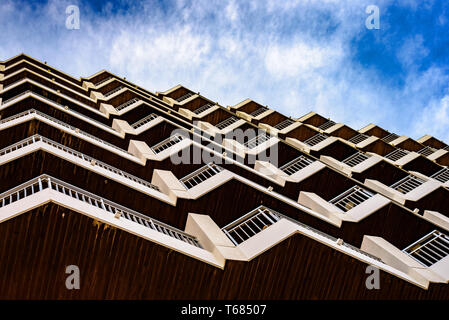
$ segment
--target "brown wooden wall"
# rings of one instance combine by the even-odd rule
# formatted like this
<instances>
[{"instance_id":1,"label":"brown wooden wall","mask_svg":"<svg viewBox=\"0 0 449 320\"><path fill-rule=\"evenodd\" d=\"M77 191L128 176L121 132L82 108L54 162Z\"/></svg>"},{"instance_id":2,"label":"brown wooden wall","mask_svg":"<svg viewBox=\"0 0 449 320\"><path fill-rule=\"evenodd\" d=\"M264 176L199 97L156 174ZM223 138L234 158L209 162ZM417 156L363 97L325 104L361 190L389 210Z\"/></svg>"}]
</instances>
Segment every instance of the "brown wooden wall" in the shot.
<instances>
[{"instance_id":1,"label":"brown wooden wall","mask_svg":"<svg viewBox=\"0 0 449 320\"><path fill-rule=\"evenodd\" d=\"M224 271L120 230L100 224L89 218L53 204L47 205L0 224L0 299L447 299L449 295L449 286L436 284L426 291L383 272L380 273L380 290L369 290L364 286L367 277L365 264L303 236L295 235L249 262L227 261ZM69 265L77 265L80 270L80 290L68 290L65 286L66 275L65 268Z\"/></svg>"}]
</instances>

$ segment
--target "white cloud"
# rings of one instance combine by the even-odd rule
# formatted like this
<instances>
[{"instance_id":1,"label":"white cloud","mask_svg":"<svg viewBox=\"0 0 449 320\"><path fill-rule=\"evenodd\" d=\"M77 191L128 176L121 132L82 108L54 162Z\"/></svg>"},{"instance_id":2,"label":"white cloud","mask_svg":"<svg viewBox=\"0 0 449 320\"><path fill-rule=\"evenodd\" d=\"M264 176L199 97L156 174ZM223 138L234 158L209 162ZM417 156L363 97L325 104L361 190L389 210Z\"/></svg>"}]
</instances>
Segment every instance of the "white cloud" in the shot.
<instances>
[{"instance_id":1,"label":"white cloud","mask_svg":"<svg viewBox=\"0 0 449 320\"><path fill-rule=\"evenodd\" d=\"M24 51L75 76L88 76L103 68L154 91L163 91L180 83L226 105L233 105L248 97L297 118L312 110L358 129L370 122L376 122L392 131L417 137L427 133L427 127L447 138L444 122L438 128L420 124L424 116L430 124L434 116L448 109L442 108L438 89L449 81L442 70L435 67L420 71L413 67L416 60L426 57L429 53L422 36L412 36L404 43L392 45L401 46L397 54L402 60L407 73L404 86L399 89L380 79L374 70L364 68L352 59L351 42L364 31L365 7L372 2L350 1L342 3L336 0L318 1L238 1L198 0L193 5L190 1L179 0L167 11L151 1L141 3L137 12L115 15L110 8L100 15L95 15L87 8L81 7L81 31L65 30L65 2L61 4L53 0L35 10L26 4L3 0L0 6L0 19L5 36L0 44L0 57L5 59ZM379 0L377 4L381 7L381 14L387 10L390 0ZM406 5L416 10L418 2L410 1ZM427 106L426 111L430 115L424 115L422 106ZM383 28L388 25L382 20ZM43 10L44 14L35 14Z\"/></svg>"}]
</instances>

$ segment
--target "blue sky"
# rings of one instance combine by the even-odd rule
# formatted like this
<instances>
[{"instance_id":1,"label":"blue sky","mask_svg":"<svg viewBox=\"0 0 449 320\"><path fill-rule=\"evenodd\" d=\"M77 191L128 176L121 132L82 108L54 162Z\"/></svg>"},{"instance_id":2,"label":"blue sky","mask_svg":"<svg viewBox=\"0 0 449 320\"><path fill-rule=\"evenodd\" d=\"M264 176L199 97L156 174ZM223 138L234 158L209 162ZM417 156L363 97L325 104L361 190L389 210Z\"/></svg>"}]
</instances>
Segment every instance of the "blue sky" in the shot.
<instances>
[{"instance_id":1,"label":"blue sky","mask_svg":"<svg viewBox=\"0 0 449 320\"><path fill-rule=\"evenodd\" d=\"M425 134L430 134L449 142L449 1L373 1L296 0L196 1L96 1L70 0L30 2L11 0L1 0L0 5L0 29L2 33L0 44L0 59L4 60L23 52L48 63L76 77L89 76L103 68L154 91L163 91L178 84L182 84L224 105L233 105L249 97L295 118L312 110L358 129L372 122L397 133L417 138ZM68 5L77 5L80 10L80 30L68 30L65 26L67 15L64 11ZM380 9L380 30L370 30L365 27L367 5L377 5Z\"/></svg>"}]
</instances>

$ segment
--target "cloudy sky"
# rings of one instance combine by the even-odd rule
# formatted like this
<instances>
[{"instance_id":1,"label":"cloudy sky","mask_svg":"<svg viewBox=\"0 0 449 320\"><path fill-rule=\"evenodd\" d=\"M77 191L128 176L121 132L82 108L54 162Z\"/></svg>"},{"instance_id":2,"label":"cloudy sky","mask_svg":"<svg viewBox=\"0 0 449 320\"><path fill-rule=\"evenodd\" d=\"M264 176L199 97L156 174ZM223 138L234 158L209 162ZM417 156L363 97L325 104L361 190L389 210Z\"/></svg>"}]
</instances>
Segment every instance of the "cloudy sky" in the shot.
<instances>
[{"instance_id":1,"label":"cloudy sky","mask_svg":"<svg viewBox=\"0 0 449 320\"><path fill-rule=\"evenodd\" d=\"M182 84L224 105L232 105L249 98L294 117L313 111L358 129L371 122L397 133L417 138L427 133L449 142L449 1L402 0L398 3L386 0L322 1L306 0L184 1L85 1L81 0L29 2L17 0L0 0L0 60L4 60L23 52L77 77L92 75L103 68L154 91L163 91L178 84ZM66 7L74 4L80 9L80 30L66 29ZM380 29L367 29L365 23L370 14L365 12L368 5L376 5L380 10Z\"/></svg>"}]
</instances>

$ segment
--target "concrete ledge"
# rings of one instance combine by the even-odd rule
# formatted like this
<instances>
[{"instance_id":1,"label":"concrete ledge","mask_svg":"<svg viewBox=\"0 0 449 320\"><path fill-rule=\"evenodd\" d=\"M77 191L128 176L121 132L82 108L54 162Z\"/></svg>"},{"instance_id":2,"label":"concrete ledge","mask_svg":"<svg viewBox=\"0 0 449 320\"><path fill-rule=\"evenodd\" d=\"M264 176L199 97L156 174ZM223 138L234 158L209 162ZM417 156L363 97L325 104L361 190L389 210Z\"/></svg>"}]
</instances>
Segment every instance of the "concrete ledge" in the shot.
<instances>
[{"instance_id":1,"label":"concrete ledge","mask_svg":"<svg viewBox=\"0 0 449 320\"><path fill-rule=\"evenodd\" d=\"M301 191L299 195L298 202L299 203L325 216L334 221L339 221L341 224L341 218L339 216L345 213L316 194L311 192L305 192Z\"/></svg>"},{"instance_id":2,"label":"concrete ledge","mask_svg":"<svg viewBox=\"0 0 449 320\"><path fill-rule=\"evenodd\" d=\"M310 154L310 146L294 138L286 137L285 141L289 144L308 154Z\"/></svg>"},{"instance_id":3,"label":"concrete ledge","mask_svg":"<svg viewBox=\"0 0 449 320\"><path fill-rule=\"evenodd\" d=\"M116 109L111 105L109 104L101 103L100 106L100 111L106 114L106 115L108 119L110 115L118 115L118 113Z\"/></svg>"},{"instance_id":4,"label":"concrete ledge","mask_svg":"<svg viewBox=\"0 0 449 320\"><path fill-rule=\"evenodd\" d=\"M331 167L349 176L351 176L352 172L352 168L346 164L335 159L333 157L321 155L319 160Z\"/></svg>"},{"instance_id":5,"label":"concrete ledge","mask_svg":"<svg viewBox=\"0 0 449 320\"><path fill-rule=\"evenodd\" d=\"M145 142L141 141L134 140L130 140L129 149L128 147L128 152L132 154L138 158L144 163L146 163L146 159L154 156L154 153L151 149Z\"/></svg>"},{"instance_id":6,"label":"concrete ledge","mask_svg":"<svg viewBox=\"0 0 449 320\"><path fill-rule=\"evenodd\" d=\"M250 121L254 118L252 116L242 111L238 111L237 110L236 115L239 117L249 122L252 122Z\"/></svg>"},{"instance_id":7,"label":"concrete ledge","mask_svg":"<svg viewBox=\"0 0 449 320\"><path fill-rule=\"evenodd\" d=\"M130 126L128 122L124 120L114 119L113 118L112 127L114 129L123 135L128 134L135 134L135 132L134 128Z\"/></svg>"},{"instance_id":8,"label":"concrete ledge","mask_svg":"<svg viewBox=\"0 0 449 320\"><path fill-rule=\"evenodd\" d=\"M376 127L376 125L371 123L369 124L368 125L364 127L357 131L360 133L365 133L372 129Z\"/></svg>"},{"instance_id":9,"label":"concrete ledge","mask_svg":"<svg viewBox=\"0 0 449 320\"><path fill-rule=\"evenodd\" d=\"M435 161L441 157L447 154L449 151L441 149L440 149L436 151L427 157L429 159L433 161Z\"/></svg>"},{"instance_id":10,"label":"concrete ledge","mask_svg":"<svg viewBox=\"0 0 449 320\"><path fill-rule=\"evenodd\" d=\"M323 131L326 134L330 134L335 131L345 126L344 125L343 123L337 123L335 124L329 128Z\"/></svg>"},{"instance_id":11,"label":"concrete ledge","mask_svg":"<svg viewBox=\"0 0 449 320\"><path fill-rule=\"evenodd\" d=\"M93 91L91 91L90 95L90 99L91 98L95 101L101 100L105 100L105 98L101 92Z\"/></svg>"},{"instance_id":12,"label":"concrete ledge","mask_svg":"<svg viewBox=\"0 0 449 320\"><path fill-rule=\"evenodd\" d=\"M427 210L425 210L423 214L423 217L429 221L443 228L448 231L449 231L449 217L445 216L438 212Z\"/></svg>"},{"instance_id":13,"label":"concrete ledge","mask_svg":"<svg viewBox=\"0 0 449 320\"><path fill-rule=\"evenodd\" d=\"M84 80L82 83L82 87L87 90L90 88L94 89L96 88L94 84L91 82Z\"/></svg>"}]
</instances>

